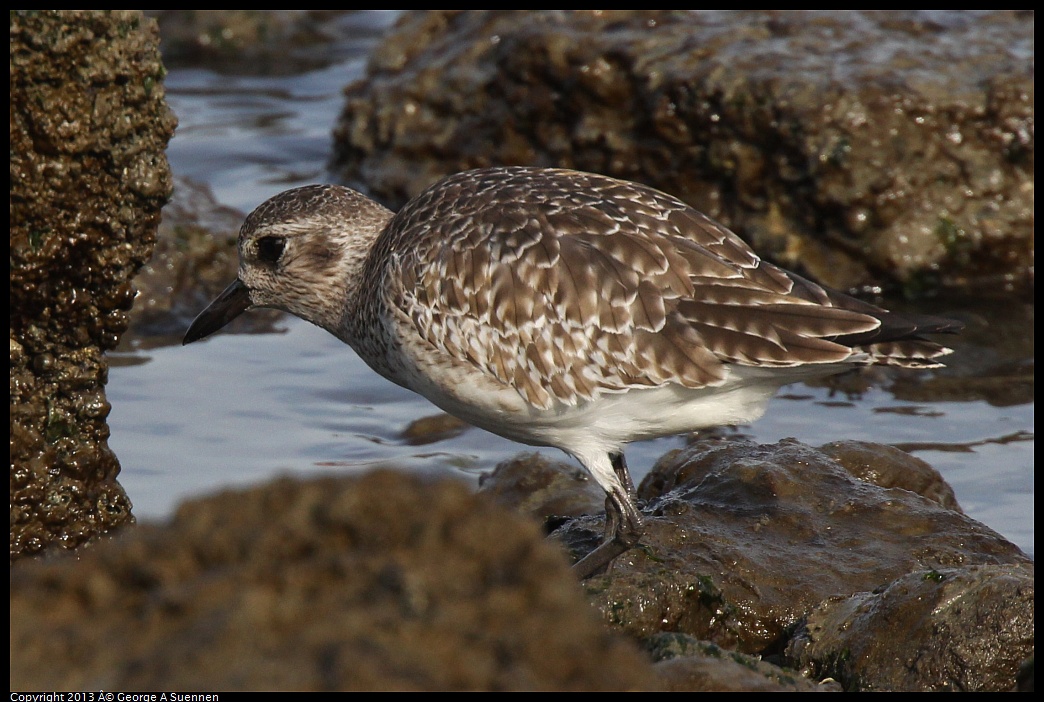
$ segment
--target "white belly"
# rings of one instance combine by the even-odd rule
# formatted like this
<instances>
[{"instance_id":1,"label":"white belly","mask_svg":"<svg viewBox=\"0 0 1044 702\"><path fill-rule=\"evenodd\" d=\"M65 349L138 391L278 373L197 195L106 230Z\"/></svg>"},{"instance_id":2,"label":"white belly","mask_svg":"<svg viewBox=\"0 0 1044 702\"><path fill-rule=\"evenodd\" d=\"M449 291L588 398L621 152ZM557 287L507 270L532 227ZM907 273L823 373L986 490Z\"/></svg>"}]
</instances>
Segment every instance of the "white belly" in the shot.
<instances>
[{"instance_id":1,"label":"white belly","mask_svg":"<svg viewBox=\"0 0 1044 702\"><path fill-rule=\"evenodd\" d=\"M575 455L592 451L613 452L629 442L679 434L715 426L750 423L762 415L769 399L779 387L799 378L758 369L735 367L724 386L692 389L673 384L656 387L634 387L623 392L605 393L578 405L556 404L547 410L534 407L525 401L518 392L480 373L457 366L413 375L405 384L447 412L483 429L522 443L557 447Z\"/></svg>"}]
</instances>

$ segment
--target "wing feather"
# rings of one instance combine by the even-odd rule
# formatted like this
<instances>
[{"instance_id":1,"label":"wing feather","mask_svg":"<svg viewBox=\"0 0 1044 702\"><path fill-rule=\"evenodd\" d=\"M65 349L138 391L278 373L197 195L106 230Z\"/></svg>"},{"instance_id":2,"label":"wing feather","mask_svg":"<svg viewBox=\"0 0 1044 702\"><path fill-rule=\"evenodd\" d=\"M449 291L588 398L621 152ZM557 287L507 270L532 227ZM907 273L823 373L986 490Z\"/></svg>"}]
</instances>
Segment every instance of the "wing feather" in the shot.
<instances>
[{"instance_id":1,"label":"wing feather","mask_svg":"<svg viewBox=\"0 0 1044 702\"><path fill-rule=\"evenodd\" d=\"M468 172L446 179L408 203L393 219L378 246L395 251L382 278L384 304L410 320L428 345L460 362L470 364L517 391L536 408L583 403L601 394L672 383L696 389L724 384L731 365L772 366L878 361L923 366L946 351L940 346L910 335L918 325L902 326L901 317L825 288L763 261L734 233L674 198L644 186L567 170L501 168Z\"/></svg>"}]
</instances>

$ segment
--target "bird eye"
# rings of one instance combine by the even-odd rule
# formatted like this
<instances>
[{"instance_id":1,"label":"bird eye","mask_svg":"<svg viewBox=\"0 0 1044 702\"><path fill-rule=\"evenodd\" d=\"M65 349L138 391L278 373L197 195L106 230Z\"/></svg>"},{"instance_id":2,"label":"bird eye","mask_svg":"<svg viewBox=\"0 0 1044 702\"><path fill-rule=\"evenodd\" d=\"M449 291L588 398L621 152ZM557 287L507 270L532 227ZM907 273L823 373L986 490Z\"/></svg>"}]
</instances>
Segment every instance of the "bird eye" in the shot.
<instances>
[{"instance_id":1,"label":"bird eye","mask_svg":"<svg viewBox=\"0 0 1044 702\"><path fill-rule=\"evenodd\" d=\"M285 238L272 236L260 238L256 244L258 257L261 261L272 264L276 264L284 251L285 243Z\"/></svg>"}]
</instances>

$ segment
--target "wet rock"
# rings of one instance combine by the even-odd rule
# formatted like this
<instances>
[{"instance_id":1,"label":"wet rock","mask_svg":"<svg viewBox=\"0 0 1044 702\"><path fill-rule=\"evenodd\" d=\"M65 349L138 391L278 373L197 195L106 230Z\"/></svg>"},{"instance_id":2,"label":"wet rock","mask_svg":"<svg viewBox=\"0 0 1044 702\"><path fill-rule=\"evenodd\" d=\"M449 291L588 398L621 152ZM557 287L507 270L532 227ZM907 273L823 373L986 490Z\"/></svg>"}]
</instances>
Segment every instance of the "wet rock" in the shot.
<instances>
[{"instance_id":1,"label":"wet rock","mask_svg":"<svg viewBox=\"0 0 1044 702\"><path fill-rule=\"evenodd\" d=\"M841 686L832 680L818 683L791 670L787 670L762 660L757 657L723 649L713 644L682 634L658 634L645 641L646 648L656 660L655 669L664 689L670 691L698 690L702 691L785 692L835 692L841 690Z\"/></svg>"},{"instance_id":2,"label":"wet rock","mask_svg":"<svg viewBox=\"0 0 1044 702\"><path fill-rule=\"evenodd\" d=\"M203 63L215 70L241 75L284 75L319 69L354 56L355 50L345 37L357 39L362 35L376 35L383 30L386 20L370 11L338 10L209 10L202 12L191 10L151 10L145 12L159 21L165 60L172 66L196 66Z\"/></svg>"},{"instance_id":3,"label":"wet rock","mask_svg":"<svg viewBox=\"0 0 1044 702\"><path fill-rule=\"evenodd\" d=\"M1026 11L908 11L881 13L869 11L539 11L417 11L405 13L369 62L366 78L350 86L337 131L336 167L347 182L362 184L395 206L445 174L473 167L510 163L570 167L642 181L678 196L740 232L764 255L837 288L893 283L913 298L945 284L990 293L1031 290L1033 259L1033 21Z\"/></svg>"},{"instance_id":4,"label":"wet rock","mask_svg":"<svg viewBox=\"0 0 1044 702\"><path fill-rule=\"evenodd\" d=\"M402 438L410 445L423 445L445 440L459 435L468 430L470 425L457 418L445 413L423 417L411 422L402 432Z\"/></svg>"},{"instance_id":5,"label":"wet rock","mask_svg":"<svg viewBox=\"0 0 1044 702\"><path fill-rule=\"evenodd\" d=\"M882 589L911 573L983 566L1023 567L1032 563L1019 549L983 525L943 505L956 503L938 485L938 476L921 461L912 458L903 465L898 451L855 442L829 445L823 452L790 440L764 447L747 441L702 441L662 459L639 487L648 529L639 547L617 559L607 574L589 579L584 585L608 621L643 639L662 631L685 633L728 649L761 656L776 655L786 647L795 626L824 601ZM586 517L565 525L554 534L581 556L602 533L602 517ZM932 642L939 652L950 643L939 638ZM880 486L858 478L854 474L880 482ZM931 499L913 491L924 490Z\"/></svg>"},{"instance_id":6,"label":"wet rock","mask_svg":"<svg viewBox=\"0 0 1044 702\"><path fill-rule=\"evenodd\" d=\"M856 441L827 446L841 461L793 441L763 447L744 440L707 440L663 458L641 487L649 531L639 548L616 561L607 574L578 585L553 541L542 540L536 524L512 515L490 499L519 505L535 515L558 512L555 491L583 492L573 466L527 455L501 465L476 496L463 484L381 470L357 479L282 480L254 490L227 493L183 506L170 526L146 526L80 552L80 557L18 562L11 570L12 689L536 689L811 690L862 689L1009 689L1032 650L1032 561L990 530L934 500L949 501L924 462L909 461L905 480L898 451ZM554 537L584 551L601 537L601 516L575 518L557 531ZM636 636L647 651L643 657L611 628ZM601 496L587 491L589 509L600 511Z\"/></svg>"},{"instance_id":7,"label":"wet rock","mask_svg":"<svg viewBox=\"0 0 1044 702\"><path fill-rule=\"evenodd\" d=\"M560 550L544 539L536 525L472 492L463 482L430 480L397 472L380 471L355 479L283 480L249 491L230 492L184 505L169 526L145 526L82 551L77 559L17 563L11 573L11 686L13 690L54 689L189 690L541 690L649 689L656 685L648 659L626 638L607 629L585 599Z\"/></svg>"},{"instance_id":8,"label":"wet rock","mask_svg":"<svg viewBox=\"0 0 1044 702\"><path fill-rule=\"evenodd\" d=\"M170 195L170 174L164 150L177 122L165 103L155 26L137 11L12 11L11 16L11 130L10 255L11 558L37 552L53 544L72 549L96 535L132 521L130 501L116 480L120 465L108 447L105 350L114 348L125 330L135 291L129 279L150 255L162 206Z\"/></svg>"},{"instance_id":9,"label":"wet rock","mask_svg":"<svg viewBox=\"0 0 1044 702\"><path fill-rule=\"evenodd\" d=\"M895 447L870 442L849 440L828 443L818 449L836 461L858 479L883 488L899 487L918 494L949 510L962 513L953 490L945 481L939 472L926 462Z\"/></svg>"},{"instance_id":10,"label":"wet rock","mask_svg":"<svg viewBox=\"0 0 1044 702\"><path fill-rule=\"evenodd\" d=\"M479 482L480 490L494 499L542 522L552 530L561 524L563 518L598 513L604 510L605 493L581 467L574 463L551 460L539 454L524 453L497 465L492 472L482 475Z\"/></svg>"},{"instance_id":11,"label":"wet rock","mask_svg":"<svg viewBox=\"0 0 1044 702\"><path fill-rule=\"evenodd\" d=\"M812 612L787 647L788 662L817 678L830 675L854 691L1008 691L1014 688L1021 663L1034 652L1034 570L1031 562L912 572L877 590L825 602Z\"/></svg>"}]
</instances>

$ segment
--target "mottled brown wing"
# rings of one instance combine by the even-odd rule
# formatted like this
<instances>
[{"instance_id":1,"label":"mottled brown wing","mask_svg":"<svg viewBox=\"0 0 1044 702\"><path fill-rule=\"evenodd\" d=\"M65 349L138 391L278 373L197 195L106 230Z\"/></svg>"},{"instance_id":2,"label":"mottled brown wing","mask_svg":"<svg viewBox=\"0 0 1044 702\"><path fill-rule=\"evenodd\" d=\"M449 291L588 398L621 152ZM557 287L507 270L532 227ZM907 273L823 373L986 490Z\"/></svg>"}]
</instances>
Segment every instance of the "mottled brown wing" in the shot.
<instances>
[{"instance_id":1,"label":"mottled brown wing","mask_svg":"<svg viewBox=\"0 0 1044 702\"><path fill-rule=\"evenodd\" d=\"M778 366L839 362L852 357L852 349L830 339L873 332L880 322L870 314L837 306L826 290L763 262L735 235L676 199L649 188L594 175L561 170L510 168L466 173L449 178L412 201L392 221L385 244L395 250L394 269L385 279L399 283L385 291L387 302L412 320L422 337L435 348L479 368L515 389L534 406L547 409L556 401L572 405L602 393L674 382L693 389L723 384L730 364ZM425 225L438 220L438 233Z\"/></svg>"}]
</instances>

